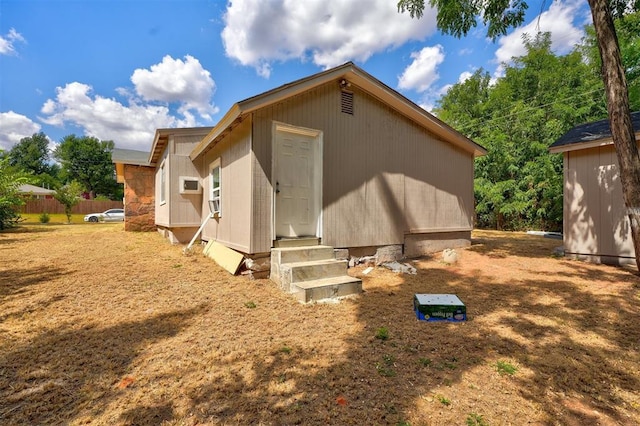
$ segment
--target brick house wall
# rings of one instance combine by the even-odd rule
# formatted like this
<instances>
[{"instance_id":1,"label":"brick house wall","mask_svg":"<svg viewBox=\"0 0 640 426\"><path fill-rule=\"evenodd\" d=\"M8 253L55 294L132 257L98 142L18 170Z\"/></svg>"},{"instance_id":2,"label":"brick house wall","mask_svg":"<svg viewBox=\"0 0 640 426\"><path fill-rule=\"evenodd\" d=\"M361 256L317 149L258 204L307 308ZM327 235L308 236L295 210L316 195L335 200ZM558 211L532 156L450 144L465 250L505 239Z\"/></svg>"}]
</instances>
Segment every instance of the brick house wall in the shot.
<instances>
[{"instance_id":1,"label":"brick house wall","mask_svg":"<svg viewBox=\"0 0 640 426\"><path fill-rule=\"evenodd\" d=\"M156 230L155 219L154 189L155 181L155 169L151 167L124 164L124 198L125 220L125 231L135 231L144 232Z\"/></svg>"}]
</instances>

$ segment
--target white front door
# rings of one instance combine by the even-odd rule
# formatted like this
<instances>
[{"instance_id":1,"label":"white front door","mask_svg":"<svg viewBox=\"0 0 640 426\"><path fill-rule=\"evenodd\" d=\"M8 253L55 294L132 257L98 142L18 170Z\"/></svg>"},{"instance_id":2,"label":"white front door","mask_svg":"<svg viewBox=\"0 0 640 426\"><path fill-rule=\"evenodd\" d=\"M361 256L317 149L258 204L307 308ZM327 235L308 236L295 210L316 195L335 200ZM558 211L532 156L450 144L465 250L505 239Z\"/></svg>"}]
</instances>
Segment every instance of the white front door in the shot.
<instances>
[{"instance_id":1,"label":"white front door","mask_svg":"<svg viewBox=\"0 0 640 426\"><path fill-rule=\"evenodd\" d=\"M276 238L291 238L309 236L320 236L319 231L321 204L321 141L320 132L290 127L277 124L275 134L274 186L275 206L275 230Z\"/></svg>"}]
</instances>

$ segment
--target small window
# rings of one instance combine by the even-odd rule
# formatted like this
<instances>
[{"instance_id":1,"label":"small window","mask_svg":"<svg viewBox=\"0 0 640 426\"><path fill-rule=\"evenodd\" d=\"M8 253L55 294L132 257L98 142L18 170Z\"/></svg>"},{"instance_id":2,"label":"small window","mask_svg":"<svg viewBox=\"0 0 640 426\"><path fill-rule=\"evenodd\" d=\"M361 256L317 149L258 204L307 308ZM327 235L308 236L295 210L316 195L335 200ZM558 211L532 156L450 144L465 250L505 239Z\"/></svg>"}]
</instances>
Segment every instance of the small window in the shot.
<instances>
[{"instance_id":1,"label":"small window","mask_svg":"<svg viewBox=\"0 0 640 426\"><path fill-rule=\"evenodd\" d=\"M166 176L165 163L163 162L160 167L160 204L165 204L166 202L166 195L165 197L166 189Z\"/></svg>"},{"instance_id":2,"label":"small window","mask_svg":"<svg viewBox=\"0 0 640 426\"><path fill-rule=\"evenodd\" d=\"M220 177L221 171L219 158L210 165L210 192L209 205L212 216L217 215L219 216L221 212L221 181Z\"/></svg>"}]
</instances>

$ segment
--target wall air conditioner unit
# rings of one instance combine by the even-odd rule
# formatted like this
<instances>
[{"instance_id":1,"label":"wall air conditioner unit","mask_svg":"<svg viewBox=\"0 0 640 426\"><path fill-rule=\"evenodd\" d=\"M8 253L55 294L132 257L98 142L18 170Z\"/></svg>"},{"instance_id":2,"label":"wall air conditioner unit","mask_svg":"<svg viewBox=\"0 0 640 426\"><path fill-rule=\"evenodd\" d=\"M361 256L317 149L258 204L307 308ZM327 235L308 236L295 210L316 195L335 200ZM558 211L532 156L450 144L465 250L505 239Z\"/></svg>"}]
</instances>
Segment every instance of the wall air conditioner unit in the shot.
<instances>
[{"instance_id":1,"label":"wall air conditioner unit","mask_svg":"<svg viewBox=\"0 0 640 426\"><path fill-rule=\"evenodd\" d=\"M202 194L202 187L200 183L200 179L196 177L189 177L181 176L180 179L179 194Z\"/></svg>"}]
</instances>

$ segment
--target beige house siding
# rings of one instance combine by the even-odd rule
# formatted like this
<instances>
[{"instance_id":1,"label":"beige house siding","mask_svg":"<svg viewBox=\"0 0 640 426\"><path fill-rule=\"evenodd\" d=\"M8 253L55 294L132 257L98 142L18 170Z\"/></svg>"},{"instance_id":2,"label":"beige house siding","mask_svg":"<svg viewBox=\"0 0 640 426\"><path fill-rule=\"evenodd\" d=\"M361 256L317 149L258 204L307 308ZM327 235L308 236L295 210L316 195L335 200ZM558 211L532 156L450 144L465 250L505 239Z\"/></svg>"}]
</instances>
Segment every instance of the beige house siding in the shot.
<instances>
[{"instance_id":1,"label":"beige house siding","mask_svg":"<svg viewBox=\"0 0 640 426\"><path fill-rule=\"evenodd\" d=\"M569 151L564 153L564 247L567 255L605 263L632 263L634 259L634 252L628 219L624 212L624 206L615 150L612 144L588 149Z\"/></svg>"},{"instance_id":2,"label":"beige house siding","mask_svg":"<svg viewBox=\"0 0 640 426\"><path fill-rule=\"evenodd\" d=\"M335 83L330 83L255 112L253 130L254 165L253 248L257 251L266 251L271 247L272 227L271 203L272 197L271 177L273 121L323 131L323 243L339 247L352 247L397 244L403 244L405 234L412 232L422 233L470 230L472 226L473 204L473 155L435 138L423 128L356 87L351 88L354 94L353 115L341 112L341 92Z\"/></svg>"},{"instance_id":3,"label":"beige house siding","mask_svg":"<svg viewBox=\"0 0 640 426\"><path fill-rule=\"evenodd\" d=\"M273 191L270 183L271 169L271 160L270 143L253 143L253 149L251 153L251 173L253 185L251 212L251 222L252 226L251 241L252 253L264 253L270 251L272 244L271 240L273 213L272 207L273 197Z\"/></svg>"},{"instance_id":4,"label":"beige house siding","mask_svg":"<svg viewBox=\"0 0 640 426\"><path fill-rule=\"evenodd\" d=\"M234 131L203 156L199 168L203 181L202 210L204 219L209 211L208 201L210 197L210 189L209 170L210 164L219 158L221 167L221 213L219 218L212 218L208 221L203 230L202 238L206 240L214 239L227 246L246 253L252 253L251 239L252 187L251 183L252 175L251 170L253 157L251 153L251 120L247 119L242 122Z\"/></svg>"}]
</instances>

